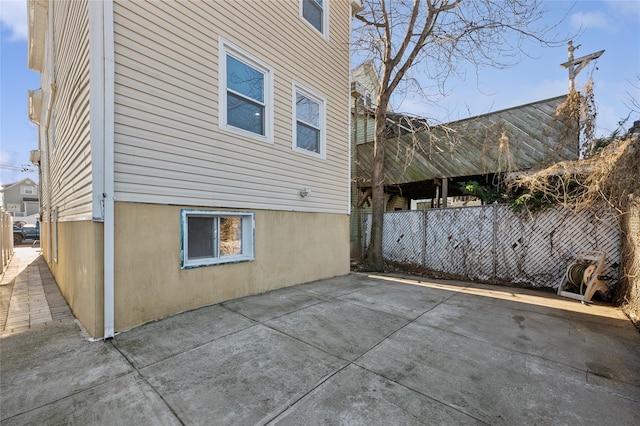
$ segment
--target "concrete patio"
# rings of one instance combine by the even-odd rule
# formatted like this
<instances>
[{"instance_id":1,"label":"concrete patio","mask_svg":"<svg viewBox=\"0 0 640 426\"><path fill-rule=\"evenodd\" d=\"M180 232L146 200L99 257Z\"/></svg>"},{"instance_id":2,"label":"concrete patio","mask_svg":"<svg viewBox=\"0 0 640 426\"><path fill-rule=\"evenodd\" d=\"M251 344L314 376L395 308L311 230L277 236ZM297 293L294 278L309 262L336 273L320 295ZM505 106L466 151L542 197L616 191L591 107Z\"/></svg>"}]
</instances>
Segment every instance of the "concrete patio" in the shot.
<instances>
[{"instance_id":1,"label":"concrete patio","mask_svg":"<svg viewBox=\"0 0 640 426\"><path fill-rule=\"evenodd\" d=\"M4 329L0 341L0 424L188 424L245 425L262 424L306 425L323 424L376 425L447 424L597 424L636 425L640 416L640 334L618 309L605 305L586 305L545 292L452 281L429 280L387 275L355 274L301 285L186 312L121 333L109 341L90 342L70 315L16 329ZM50 281L47 267L38 269L42 284ZM3 278L2 288L18 281L28 266L9 283Z\"/></svg>"}]
</instances>

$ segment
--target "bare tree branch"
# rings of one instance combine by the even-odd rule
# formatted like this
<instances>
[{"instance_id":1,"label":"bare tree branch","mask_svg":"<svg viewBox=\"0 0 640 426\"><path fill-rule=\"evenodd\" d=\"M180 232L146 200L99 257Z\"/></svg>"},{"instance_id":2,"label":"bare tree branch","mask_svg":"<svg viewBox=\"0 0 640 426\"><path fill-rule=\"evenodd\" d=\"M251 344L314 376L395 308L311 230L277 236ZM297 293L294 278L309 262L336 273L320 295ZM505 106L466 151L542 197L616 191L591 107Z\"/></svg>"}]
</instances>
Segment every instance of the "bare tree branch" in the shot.
<instances>
[{"instance_id":1,"label":"bare tree branch","mask_svg":"<svg viewBox=\"0 0 640 426\"><path fill-rule=\"evenodd\" d=\"M387 133L387 115L392 97L399 87L407 91L415 87L417 92L423 92L419 80L410 74L422 70L420 82L428 79L444 93L445 82L451 75L460 75L460 63L470 63L478 68L484 66L505 67L516 63L519 58L526 55L522 48L524 41L534 41L543 46L555 46L565 43L567 39L548 35L556 26L537 25L545 13L542 0L363 0L365 8L356 16L357 22L353 30L352 47L361 57L373 60L379 73L379 81L376 97L375 120L374 159L371 175L372 223L371 241L367 259L368 269L379 271L383 269L382 248L382 226L384 205L384 156ZM411 119L405 121L412 125Z\"/></svg>"}]
</instances>

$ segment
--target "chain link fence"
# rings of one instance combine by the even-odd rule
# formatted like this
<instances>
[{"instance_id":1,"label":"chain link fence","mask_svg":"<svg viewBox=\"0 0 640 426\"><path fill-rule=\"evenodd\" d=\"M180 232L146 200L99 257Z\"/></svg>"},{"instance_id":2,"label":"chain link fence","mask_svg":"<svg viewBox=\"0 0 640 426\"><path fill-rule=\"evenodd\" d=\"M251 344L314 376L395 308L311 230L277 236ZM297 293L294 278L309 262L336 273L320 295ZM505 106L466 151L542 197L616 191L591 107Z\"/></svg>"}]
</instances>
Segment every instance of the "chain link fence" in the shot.
<instances>
[{"instance_id":1,"label":"chain link fence","mask_svg":"<svg viewBox=\"0 0 640 426\"><path fill-rule=\"evenodd\" d=\"M606 265L602 274L610 286L617 285L619 278L620 256L620 233L616 218L602 209L575 212L567 209L557 208L544 210L533 215L514 213L507 205L494 205L485 206L409 211L387 212L384 217L383 256L386 260L420 272L426 272L446 277L494 283L508 283L522 286L557 288L567 268L581 250L601 250L607 252ZM363 247L365 251L370 241L371 214L364 217Z\"/></svg>"}]
</instances>

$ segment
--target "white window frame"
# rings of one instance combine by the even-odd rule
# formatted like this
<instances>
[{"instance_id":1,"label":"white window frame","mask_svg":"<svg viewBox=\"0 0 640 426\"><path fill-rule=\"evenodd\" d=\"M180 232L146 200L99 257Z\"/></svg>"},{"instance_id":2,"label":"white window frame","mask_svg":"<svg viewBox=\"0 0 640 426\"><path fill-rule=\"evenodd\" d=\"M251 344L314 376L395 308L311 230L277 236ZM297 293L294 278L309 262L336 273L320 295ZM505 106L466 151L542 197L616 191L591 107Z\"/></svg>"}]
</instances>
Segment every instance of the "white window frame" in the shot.
<instances>
[{"instance_id":1,"label":"white window frame","mask_svg":"<svg viewBox=\"0 0 640 426\"><path fill-rule=\"evenodd\" d=\"M190 209L181 209L181 268L184 269L206 266L251 261L255 260L255 222L254 213L250 212L228 211L196 210ZM188 217L204 217L209 218L232 217L240 217L242 220L242 253L238 255L223 256L189 259L188 248Z\"/></svg>"},{"instance_id":2,"label":"white window frame","mask_svg":"<svg viewBox=\"0 0 640 426\"><path fill-rule=\"evenodd\" d=\"M220 129L261 141L274 144L274 106L273 83L273 69L257 59L249 55L222 38L219 41L219 121L218 125ZM241 62L264 74L264 106L265 110L264 117L264 135L259 134L228 124L227 119L227 54Z\"/></svg>"},{"instance_id":3,"label":"white window frame","mask_svg":"<svg viewBox=\"0 0 640 426\"><path fill-rule=\"evenodd\" d=\"M323 159L326 159L326 105L327 103L326 98L298 83L294 81L292 85L292 135L293 133L292 147L293 151L307 155ZM319 152L316 153L297 146L297 110L296 99L298 93L319 104L319 128L320 132L319 141Z\"/></svg>"},{"instance_id":4,"label":"white window frame","mask_svg":"<svg viewBox=\"0 0 640 426\"><path fill-rule=\"evenodd\" d=\"M372 94L369 90L365 90L364 103L366 107L371 108L372 108L373 103L372 98Z\"/></svg>"},{"instance_id":5,"label":"white window frame","mask_svg":"<svg viewBox=\"0 0 640 426\"><path fill-rule=\"evenodd\" d=\"M20 191L21 195L37 195L37 192L35 187L33 186L27 185L23 185L20 187ZM27 189L30 189L31 191L32 192L28 192Z\"/></svg>"},{"instance_id":6,"label":"white window frame","mask_svg":"<svg viewBox=\"0 0 640 426\"><path fill-rule=\"evenodd\" d=\"M329 40L329 0L323 0L322 11L322 30L320 31L311 23L304 17L303 12L303 4L305 0L299 0L299 13L300 17L303 21L326 39Z\"/></svg>"}]
</instances>

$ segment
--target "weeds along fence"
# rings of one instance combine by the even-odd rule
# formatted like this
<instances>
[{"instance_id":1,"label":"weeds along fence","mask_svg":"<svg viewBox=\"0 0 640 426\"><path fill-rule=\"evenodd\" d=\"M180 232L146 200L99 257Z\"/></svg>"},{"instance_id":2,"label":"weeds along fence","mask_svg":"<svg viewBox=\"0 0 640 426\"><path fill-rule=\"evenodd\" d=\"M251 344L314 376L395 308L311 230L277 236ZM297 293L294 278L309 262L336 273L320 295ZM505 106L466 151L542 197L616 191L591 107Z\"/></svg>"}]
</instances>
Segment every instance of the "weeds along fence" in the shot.
<instances>
[{"instance_id":1,"label":"weeds along fence","mask_svg":"<svg viewBox=\"0 0 640 426\"><path fill-rule=\"evenodd\" d=\"M506 205L493 204L488 206L388 212L384 216L383 241L383 256L385 260L411 272L424 273L441 277L521 286L557 288L568 267L581 250L602 250L606 252L606 265L602 274L611 289L618 285L620 270L620 233L616 217L601 209L585 210L576 212L558 207L531 214L514 212ZM364 216L362 243L365 251L370 241L371 214Z\"/></svg>"}]
</instances>

